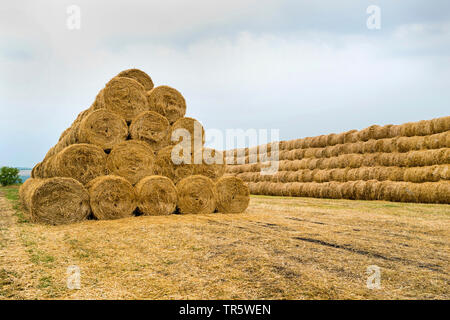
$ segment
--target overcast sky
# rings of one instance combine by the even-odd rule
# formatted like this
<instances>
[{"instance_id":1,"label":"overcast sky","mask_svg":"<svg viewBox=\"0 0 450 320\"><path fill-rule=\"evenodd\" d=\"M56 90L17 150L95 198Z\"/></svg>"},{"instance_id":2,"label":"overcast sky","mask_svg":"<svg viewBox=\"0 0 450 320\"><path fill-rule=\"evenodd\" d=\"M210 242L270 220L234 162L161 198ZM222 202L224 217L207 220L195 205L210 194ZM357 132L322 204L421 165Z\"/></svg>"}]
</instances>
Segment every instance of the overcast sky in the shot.
<instances>
[{"instance_id":1,"label":"overcast sky","mask_svg":"<svg viewBox=\"0 0 450 320\"><path fill-rule=\"evenodd\" d=\"M306 1L294 0L160 1L18 1L3 2L0 9L0 165L32 166L43 158L48 149L56 143L61 132L70 125L78 113L91 105L97 93L109 79L122 70L134 67L142 69L150 75L156 85L169 85L178 89L187 99L187 115L199 119L206 129L278 129L283 140L363 128L373 124L395 124L450 115L450 1L377 0L326 0ZM76 4L81 10L81 29L72 31L67 26L67 8ZM369 5L377 5L381 11L381 29L367 29L366 21L369 16L366 10Z\"/></svg>"}]
</instances>

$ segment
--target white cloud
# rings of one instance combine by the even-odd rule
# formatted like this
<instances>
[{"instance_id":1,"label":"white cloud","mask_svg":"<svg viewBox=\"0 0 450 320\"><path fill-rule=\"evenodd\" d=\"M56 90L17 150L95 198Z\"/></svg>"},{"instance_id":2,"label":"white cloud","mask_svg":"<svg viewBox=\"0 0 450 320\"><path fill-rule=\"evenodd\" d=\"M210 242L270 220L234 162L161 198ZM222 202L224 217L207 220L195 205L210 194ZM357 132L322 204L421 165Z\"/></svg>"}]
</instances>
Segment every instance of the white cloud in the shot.
<instances>
[{"instance_id":1,"label":"white cloud","mask_svg":"<svg viewBox=\"0 0 450 320\"><path fill-rule=\"evenodd\" d=\"M102 7L92 2L81 2L83 23L81 31L68 31L65 27L65 1L51 6L40 6L34 2L24 9L19 9L22 19L14 19L4 14L0 34L0 113L4 116L0 118L0 164L31 165L40 160L48 149L81 110L89 107L99 89L113 76L124 68L137 67L149 73L157 85L168 84L180 90L187 99L189 115L196 117L208 128L279 128L282 140L365 127L374 123L398 123L447 115L450 93L445 89L450 73L449 53L443 45L450 34L447 23L400 25L390 33L336 33L332 31L291 30L284 32L257 32L244 28L232 33L207 34L208 27L221 21L235 28L235 22L247 16L250 20L255 6L269 15L281 14L272 5L259 1L220 2L220 9L209 1L176 3L171 1L150 11L136 2L120 8L113 4ZM168 36L194 30L201 34L181 42L163 40Z\"/></svg>"}]
</instances>

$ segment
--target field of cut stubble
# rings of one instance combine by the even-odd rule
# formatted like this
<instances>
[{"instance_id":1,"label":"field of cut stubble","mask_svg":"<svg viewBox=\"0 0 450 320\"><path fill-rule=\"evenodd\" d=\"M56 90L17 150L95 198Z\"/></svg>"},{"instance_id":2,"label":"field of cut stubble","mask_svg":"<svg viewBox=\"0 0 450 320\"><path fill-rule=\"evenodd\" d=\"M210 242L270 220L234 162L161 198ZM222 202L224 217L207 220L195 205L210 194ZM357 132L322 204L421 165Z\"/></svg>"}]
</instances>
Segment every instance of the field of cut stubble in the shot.
<instances>
[{"instance_id":1,"label":"field of cut stubble","mask_svg":"<svg viewBox=\"0 0 450 320\"><path fill-rule=\"evenodd\" d=\"M244 214L179 215L150 217L137 217L112 221L90 221L64 226L52 226L33 224L26 221L18 204L17 187L0 188L0 299L300 299L450 299L450 206L369 201L336 200L253 196L249 207ZM67 288L67 266L77 265L81 271L81 289L72 291ZM372 264L381 269L381 289L367 289L367 268Z\"/></svg>"}]
</instances>

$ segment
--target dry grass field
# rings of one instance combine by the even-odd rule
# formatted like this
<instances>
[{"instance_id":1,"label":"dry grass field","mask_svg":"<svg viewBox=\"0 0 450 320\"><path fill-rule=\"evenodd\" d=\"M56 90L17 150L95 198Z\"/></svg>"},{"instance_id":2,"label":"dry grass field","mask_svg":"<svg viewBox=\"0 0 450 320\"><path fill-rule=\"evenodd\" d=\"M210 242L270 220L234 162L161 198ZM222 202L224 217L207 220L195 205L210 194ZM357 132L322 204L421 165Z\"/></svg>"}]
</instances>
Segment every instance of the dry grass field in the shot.
<instances>
[{"instance_id":1,"label":"dry grass field","mask_svg":"<svg viewBox=\"0 0 450 320\"><path fill-rule=\"evenodd\" d=\"M17 187L0 188L0 299L450 299L450 205L393 203L381 201L362 201L252 196L250 206L244 214L178 215L150 217L135 217L112 221L91 221L62 226L41 225L28 223L22 214L18 204ZM66 285L67 267L76 264L81 270L81 290L69 290ZM366 286L367 276L366 270L371 264L381 267L381 288L369 290Z\"/></svg>"}]
</instances>

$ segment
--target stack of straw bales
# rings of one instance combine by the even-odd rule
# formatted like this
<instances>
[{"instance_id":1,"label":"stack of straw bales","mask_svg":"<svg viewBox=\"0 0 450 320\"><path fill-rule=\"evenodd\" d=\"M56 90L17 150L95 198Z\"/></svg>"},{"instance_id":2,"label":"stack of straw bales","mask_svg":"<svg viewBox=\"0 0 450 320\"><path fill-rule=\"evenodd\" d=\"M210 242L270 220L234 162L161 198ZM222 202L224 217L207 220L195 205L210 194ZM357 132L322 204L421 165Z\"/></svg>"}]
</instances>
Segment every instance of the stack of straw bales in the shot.
<instances>
[{"instance_id":1,"label":"stack of straw bales","mask_svg":"<svg viewBox=\"0 0 450 320\"><path fill-rule=\"evenodd\" d=\"M143 71L136 69L124 70L109 81L96 97L90 108L81 112L69 128L62 133L57 144L49 150L42 161L33 168L31 176L20 188L20 198L24 208L32 221L53 224L62 224L81 221L90 217L96 219L115 219L141 215L193 214L218 212L227 213L239 213L246 210L249 200L249 188L239 177L222 178L225 172L222 152L204 148L204 129L196 119L185 117L186 103L184 98L176 89L166 86L154 87L152 79ZM172 156L179 141L171 138L176 129L186 129L194 139L194 125L201 128L195 143L196 151L186 156L191 160L198 156L199 164L174 162ZM212 163L209 159L220 159L222 163Z\"/></svg>"},{"instance_id":2,"label":"stack of straw bales","mask_svg":"<svg viewBox=\"0 0 450 320\"><path fill-rule=\"evenodd\" d=\"M228 151L226 161L226 175L238 177L247 182L252 194L311 197L399 201L403 202L450 203L450 116L426 120L399 125L371 126L359 131L353 130L338 134L333 134L279 142L279 171L273 175L260 175L261 168L269 166L261 159L267 159L267 153L271 152L270 145Z\"/></svg>"}]
</instances>

